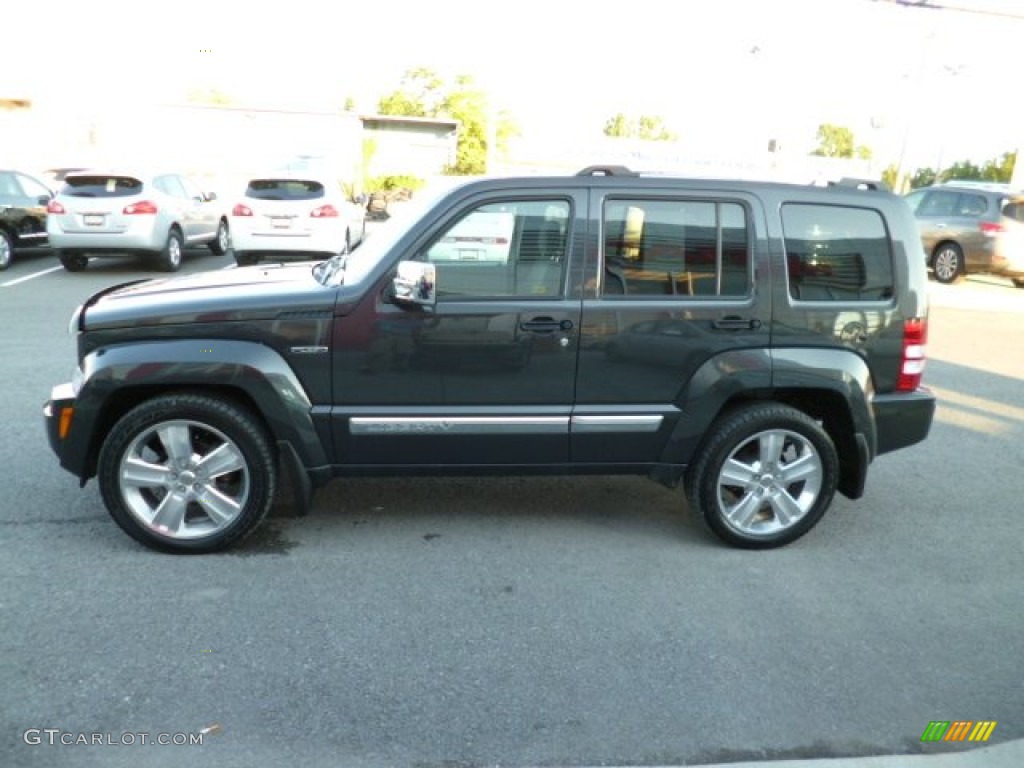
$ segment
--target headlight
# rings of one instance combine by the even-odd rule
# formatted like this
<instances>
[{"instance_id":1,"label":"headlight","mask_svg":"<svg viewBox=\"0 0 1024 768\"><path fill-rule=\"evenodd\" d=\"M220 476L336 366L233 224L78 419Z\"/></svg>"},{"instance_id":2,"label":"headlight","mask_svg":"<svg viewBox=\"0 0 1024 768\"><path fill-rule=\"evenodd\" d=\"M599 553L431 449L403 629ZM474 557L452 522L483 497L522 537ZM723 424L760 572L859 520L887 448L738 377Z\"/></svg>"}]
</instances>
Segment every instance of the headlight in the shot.
<instances>
[{"instance_id":1,"label":"headlight","mask_svg":"<svg viewBox=\"0 0 1024 768\"><path fill-rule=\"evenodd\" d=\"M83 305L81 304L76 307L71 316L68 325L68 332L70 335L74 335L78 332L80 319L83 309Z\"/></svg>"}]
</instances>

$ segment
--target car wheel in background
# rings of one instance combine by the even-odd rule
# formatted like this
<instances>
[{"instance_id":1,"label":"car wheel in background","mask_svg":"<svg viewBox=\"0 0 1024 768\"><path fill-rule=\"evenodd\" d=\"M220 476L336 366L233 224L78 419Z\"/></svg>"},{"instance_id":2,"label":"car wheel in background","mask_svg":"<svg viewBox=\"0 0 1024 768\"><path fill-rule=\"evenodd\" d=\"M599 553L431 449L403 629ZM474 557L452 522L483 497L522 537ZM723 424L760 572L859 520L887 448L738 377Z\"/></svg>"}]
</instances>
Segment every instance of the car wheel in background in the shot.
<instances>
[{"instance_id":1,"label":"car wheel in background","mask_svg":"<svg viewBox=\"0 0 1024 768\"><path fill-rule=\"evenodd\" d=\"M268 513L274 497L277 475L271 441L260 421L247 410L229 400L198 394L165 395L143 402L117 421L106 437L100 452L97 475L105 505L116 523L131 537L151 548L174 553L205 553L224 549L254 530Z\"/></svg>"},{"instance_id":2,"label":"car wheel in background","mask_svg":"<svg viewBox=\"0 0 1024 768\"><path fill-rule=\"evenodd\" d=\"M88 257L83 254L75 253L58 252L55 253L65 270L69 272L80 272L86 270L88 263Z\"/></svg>"},{"instance_id":3,"label":"car wheel in background","mask_svg":"<svg viewBox=\"0 0 1024 768\"><path fill-rule=\"evenodd\" d=\"M214 255L224 255L230 247L230 236L227 222L222 219L219 223L215 239L208 245Z\"/></svg>"},{"instance_id":4,"label":"car wheel in background","mask_svg":"<svg viewBox=\"0 0 1024 768\"><path fill-rule=\"evenodd\" d=\"M962 249L954 243L943 243L934 253L932 264L936 280L944 284L953 284L961 281L965 278Z\"/></svg>"},{"instance_id":5,"label":"car wheel in background","mask_svg":"<svg viewBox=\"0 0 1024 768\"><path fill-rule=\"evenodd\" d=\"M0 271L5 270L9 267L13 256L13 242L10 236L4 231L0 229Z\"/></svg>"},{"instance_id":6,"label":"car wheel in background","mask_svg":"<svg viewBox=\"0 0 1024 768\"><path fill-rule=\"evenodd\" d=\"M159 267L164 271L173 272L180 269L182 261L183 244L181 235L176 229L172 229L168 234L167 241L163 250L159 255L158 260Z\"/></svg>"},{"instance_id":7,"label":"car wheel in background","mask_svg":"<svg viewBox=\"0 0 1024 768\"><path fill-rule=\"evenodd\" d=\"M771 402L739 408L721 419L711 430L687 479L686 485L691 508L725 542L741 548L760 549L775 547L794 541L812 528L822 516L832 501L838 483L838 456L831 438L813 418L791 407Z\"/></svg>"}]
</instances>

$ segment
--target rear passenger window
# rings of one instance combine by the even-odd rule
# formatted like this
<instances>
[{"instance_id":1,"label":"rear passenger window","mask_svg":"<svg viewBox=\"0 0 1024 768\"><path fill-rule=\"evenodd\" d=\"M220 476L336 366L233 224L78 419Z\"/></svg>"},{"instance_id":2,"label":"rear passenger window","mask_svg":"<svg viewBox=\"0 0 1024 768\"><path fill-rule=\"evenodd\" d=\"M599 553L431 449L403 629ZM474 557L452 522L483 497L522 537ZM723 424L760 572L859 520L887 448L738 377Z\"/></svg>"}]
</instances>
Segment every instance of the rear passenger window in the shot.
<instances>
[{"instance_id":1,"label":"rear passenger window","mask_svg":"<svg viewBox=\"0 0 1024 768\"><path fill-rule=\"evenodd\" d=\"M891 244L881 214L873 209L805 204L785 204L782 210L790 296L795 299L805 301L832 301L839 302L888 300L894 296L894 287Z\"/></svg>"},{"instance_id":2,"label":"rear passenger window","mask_svg":"<svg viewBox=\"0 0 1024 768\"><path fill-rule=\"evenodd\" d=\"M746 209L738 203L694 200L610 200L605 206L603 226L604 268L602 295L613 298L618 295L631 297L656 296L707 297L748 295L750 288L751 249Z\"/></svg>"}]
</instances>

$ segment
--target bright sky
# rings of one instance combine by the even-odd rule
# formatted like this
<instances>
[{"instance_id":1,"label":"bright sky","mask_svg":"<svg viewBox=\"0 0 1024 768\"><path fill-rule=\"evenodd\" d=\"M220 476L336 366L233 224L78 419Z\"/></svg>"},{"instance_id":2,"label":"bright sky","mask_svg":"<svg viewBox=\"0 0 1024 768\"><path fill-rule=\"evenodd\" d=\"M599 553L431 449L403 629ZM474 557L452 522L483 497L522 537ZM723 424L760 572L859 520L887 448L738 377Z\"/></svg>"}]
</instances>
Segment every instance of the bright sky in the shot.
<instances>
[{"instance_id":1,"label":"bright sky","mask_svg":"<svg viewBox=\"0 0 1024 768\"><path fill-rule=\"evenodd\" d=\"M606 119L616 112L661 115L689 148L716 153L726 146L761 147L776 137L787 151L807 152L820 122L846 125L879 156L896 158L906 136L908 157L929 165L967 157L982 161L1024 143L1024 114L1014 53L1024 40L1024 21L985 14L911 8L874 0L562 0L376 0L372 3L337 0L171 0L167 2L52 0L41 5L25 3L4 10L6 29L38 30L38 34L8 35L0 55L0 90L30 91L35 98L100 100L109 98L178 101L192 88L217 88L241 104L337 108L351 95L362 112L374 112L380 93L393 89L407 67L428 66L444 75L469 74L485 87L498 107L510 111L530 139L598 136ZM1024 14L1024 0L932 0L943 4Z\"/></svg>"}]
</instances>

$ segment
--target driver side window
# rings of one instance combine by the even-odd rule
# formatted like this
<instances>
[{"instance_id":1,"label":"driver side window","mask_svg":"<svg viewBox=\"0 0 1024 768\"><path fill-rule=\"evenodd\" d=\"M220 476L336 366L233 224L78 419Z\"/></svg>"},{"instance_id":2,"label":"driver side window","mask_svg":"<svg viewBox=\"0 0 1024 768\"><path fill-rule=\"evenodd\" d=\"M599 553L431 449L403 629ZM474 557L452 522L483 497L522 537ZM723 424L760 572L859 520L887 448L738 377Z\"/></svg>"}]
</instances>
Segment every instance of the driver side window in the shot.
<instances>
[{"instance_id":1,"label":"driver side window","mask_svg":"<svg viewBox=\"0 0 1024 768\"><path fill-rule=\"evenodd\" d=\"M418 259L435 264L438 300L449 300L511 297L524 298L548 298L562 295L569 238L570 203L563 199L540 200L503 200L478 206L456 220L419 255Z\"/></svg>"}]
</instances>

